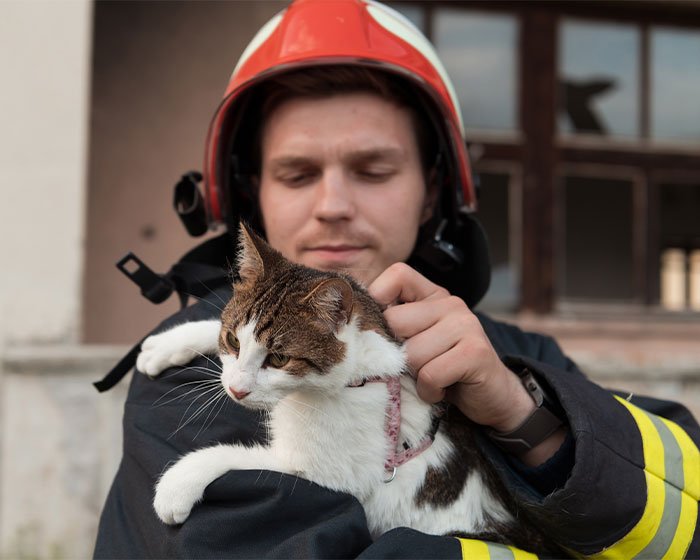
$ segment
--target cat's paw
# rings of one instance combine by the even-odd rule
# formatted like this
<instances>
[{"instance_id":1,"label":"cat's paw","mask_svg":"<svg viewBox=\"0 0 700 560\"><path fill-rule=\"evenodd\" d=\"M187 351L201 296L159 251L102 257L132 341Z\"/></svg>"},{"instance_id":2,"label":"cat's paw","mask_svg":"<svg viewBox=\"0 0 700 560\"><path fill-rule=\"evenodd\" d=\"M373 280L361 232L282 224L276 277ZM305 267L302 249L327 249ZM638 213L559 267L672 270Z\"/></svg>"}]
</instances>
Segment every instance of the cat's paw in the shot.
<instances>
[{"instance_id":1,"label":"cat's paw","mask_svg":"<svg viewBox=\"0 0 700 560\"><path fill-rule=\"evenodd\" d=\"M162 522L169 525L181 524L188 518L194 505L201 501L203 496L203 489L200 484L188 484L177 471L179 469L169 469L162 477L156 485L153 507Z\"/></svg>"},{"instance_id":2,"label":"cat's paw","mask_svg":"<svg viewBox=\"0 0 700 560\"><path fill-rule=\"evenodd\" d=\"M184 341L172 331L166 331L166 332L150 336L144 340L141 346L141 351L138 356L136 362L137 369L150 377L155 377L169 367L185 365L194 359L198 354L193 348L186 346Z\"/></svg>"}]
</instances>

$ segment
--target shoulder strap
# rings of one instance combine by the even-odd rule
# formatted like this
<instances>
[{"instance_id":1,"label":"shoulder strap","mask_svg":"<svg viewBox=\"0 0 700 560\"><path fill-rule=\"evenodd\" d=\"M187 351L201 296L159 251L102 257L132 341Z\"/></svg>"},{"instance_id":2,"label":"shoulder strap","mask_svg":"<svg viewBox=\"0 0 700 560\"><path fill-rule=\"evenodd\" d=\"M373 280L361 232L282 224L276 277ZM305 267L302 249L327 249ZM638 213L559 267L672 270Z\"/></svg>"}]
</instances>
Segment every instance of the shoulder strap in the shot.
<instances>
[{"instance_id":1,"label":"shoulder strap","mask_svg":"<svg viewBox=\"0 0 700 560\"><path fill-rule=\"evenodd\" d=\"M140 287L142 295L154 303L160 303L168 299L174 291L178 294L182 308L186 307L190 296L200 299L230 281L230 275L227 270L233 246L227 232L201 244L184 255L166 274L158 275L131 252L117 263L117 267L130 279ZM134 367L143 339L141 339L102 379L93 384L99 392L107 391L114 386Z\"/></svg>"}]
</instances>

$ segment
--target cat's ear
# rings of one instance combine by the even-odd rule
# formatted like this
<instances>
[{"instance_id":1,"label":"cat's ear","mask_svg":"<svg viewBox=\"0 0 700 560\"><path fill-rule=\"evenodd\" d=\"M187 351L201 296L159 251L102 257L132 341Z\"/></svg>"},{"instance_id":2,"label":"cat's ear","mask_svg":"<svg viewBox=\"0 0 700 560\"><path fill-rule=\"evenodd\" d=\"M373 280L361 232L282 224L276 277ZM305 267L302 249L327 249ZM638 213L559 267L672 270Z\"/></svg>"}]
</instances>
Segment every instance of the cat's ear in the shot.
<instances>
[{"instance_id":1,"label":"cat's ear","mask_svg":"<svg viewBox=\"0 0 700 560\"><path fill-rule=\"evenodd\" d=\"M353 290L349 283L341 278L332 278L323 280L317 284L303 300L313 307L316 324L327 332L336 332L344 325L350 321L353 304Z\"/></svg>"},{"instance_id":2,"label":"cat's ear","mask_svg":"<svg viewBox=\"0 0 700 560\"><path fill-rule=\"evenodd\" d=\"M264 260L264 252L261 252L261 244L268 245L258 236L244 223L240 221L238 240L238 253L237 257L238 273L241 282L245 284L257 281L263 274L265 269Z\"/></svg>"}]
</instances>

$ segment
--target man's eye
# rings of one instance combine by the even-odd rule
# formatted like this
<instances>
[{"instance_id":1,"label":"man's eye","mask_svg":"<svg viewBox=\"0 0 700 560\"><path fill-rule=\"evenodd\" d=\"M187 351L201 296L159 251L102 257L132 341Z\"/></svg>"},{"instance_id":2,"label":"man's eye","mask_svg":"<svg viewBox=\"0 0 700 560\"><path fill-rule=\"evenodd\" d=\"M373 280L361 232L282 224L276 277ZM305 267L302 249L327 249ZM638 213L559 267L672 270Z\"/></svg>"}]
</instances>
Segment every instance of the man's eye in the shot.
<instances>
[{"instance_id":1,"label":"man's eye","mask_svg":"<svg viewBox=\"0 0 700 560\"><path fill-rule=\"evenodd\" d=\"M300 172L296 173L291 173L283 175L279 177L279 181L289 186L300 186L305 184L312 180L313 176L312 172Z\"/></svg>"},{"instance_id":2,"label":"man's eye","mask_svg":"<svg viewBox=\"0 0 700 560\"><path fill-rule=\"evenodd\" d=\"M376 169L367 169L358 171L358 176L364 180L371 182L382 182L387 180L393 176L394 172L390 170Z\"/></svg>"},{"instance_id":3,"label":"man's eye","mask_svg":"<svg viewBox=\"0 0 700 560\"><path fill-rule=\"evenodd\" d=\"M290 357L285 355L275 354L272 353L267 356L266 360L266 364L274 368L281 368L287 364L290 360Z\"/></svg>"}]
</instances>

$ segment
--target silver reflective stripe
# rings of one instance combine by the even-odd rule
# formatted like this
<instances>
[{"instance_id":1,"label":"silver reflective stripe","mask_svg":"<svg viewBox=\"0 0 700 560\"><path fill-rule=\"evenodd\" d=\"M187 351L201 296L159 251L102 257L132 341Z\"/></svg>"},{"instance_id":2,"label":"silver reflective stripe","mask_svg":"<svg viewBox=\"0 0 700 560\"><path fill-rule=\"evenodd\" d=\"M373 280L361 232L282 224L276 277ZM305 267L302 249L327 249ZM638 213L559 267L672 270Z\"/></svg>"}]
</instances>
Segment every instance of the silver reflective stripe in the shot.
<instances>
[{"instance_id":1,"label":"silver reflective stripe","mask_svg":"<svg viewBox=\"0 0 700 560\"><path fill-rule=\"evenodd\" d=\"M682 452L675 438L666 425L654 415L648 414L660 437L664 449L665 487L665 495L662 518L659 526L653 538L648 544L635 558L660 559L666 553L674 538L678 527L681 509L681 496L684 485L683 457Z\"/></svg>"},{"instance_id":2,"label":"silver reflective stripe","mask_svg":"<svg viewBox=\"0 0 700 560\"><path fill-rule=\"evenodd\" d=\"M488 551L490 560L514 560L514 555L512 551L507 547L505 545L487 542Z\"/></svg>"}]
</instances>

